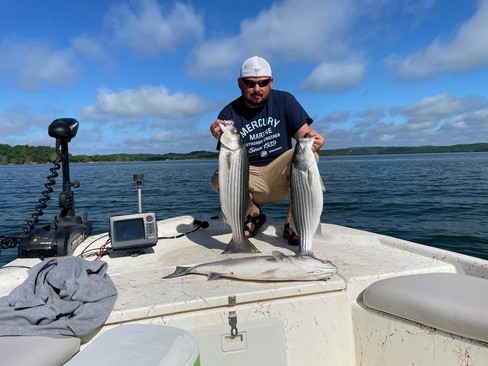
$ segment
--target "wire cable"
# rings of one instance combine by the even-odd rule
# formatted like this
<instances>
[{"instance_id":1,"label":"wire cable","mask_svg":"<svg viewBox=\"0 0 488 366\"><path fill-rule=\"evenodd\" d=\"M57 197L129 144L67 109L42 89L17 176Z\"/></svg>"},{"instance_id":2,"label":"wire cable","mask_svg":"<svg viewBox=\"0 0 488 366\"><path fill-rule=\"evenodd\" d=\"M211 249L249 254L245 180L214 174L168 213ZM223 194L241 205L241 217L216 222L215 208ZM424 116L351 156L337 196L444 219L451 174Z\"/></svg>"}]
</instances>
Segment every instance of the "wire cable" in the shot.
<instances>
[{"instance_id":1,"label":"wire cable","mask_svg":"<svg viewBox=\"0 0 488 366\"><path fill-rule=\"evenodd\" d=\"M197 227L190 231L173 236L159 237L158 236L158 240L163 239L173 239L180 238L196 231L200 229L201 228L206 228L210 225L209 224L207 221L201 220L196 220L195 218L194 223L196 226L197 224Z\"/></svg>"}]
</instances>

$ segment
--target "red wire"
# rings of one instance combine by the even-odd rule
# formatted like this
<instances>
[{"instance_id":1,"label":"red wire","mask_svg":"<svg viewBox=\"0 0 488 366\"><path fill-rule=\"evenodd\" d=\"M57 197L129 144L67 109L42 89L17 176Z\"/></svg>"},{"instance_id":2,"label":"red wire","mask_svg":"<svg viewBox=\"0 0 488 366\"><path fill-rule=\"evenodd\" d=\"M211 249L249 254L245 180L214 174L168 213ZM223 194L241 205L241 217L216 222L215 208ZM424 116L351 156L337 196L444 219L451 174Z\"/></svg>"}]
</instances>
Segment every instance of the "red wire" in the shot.
<instances>
[{"instance_id":1,"label":"red wire","mask_svg":"<svg viewBox=\"0 0 488 366\"><path fill-rule=\"evenodd\" d=\"M104 254L105 250L107 246L110 241L110 238L106 240L106 241L100 249L100 251L95 259L96 260L100 259Z\"/></svg>"}]
</instances>

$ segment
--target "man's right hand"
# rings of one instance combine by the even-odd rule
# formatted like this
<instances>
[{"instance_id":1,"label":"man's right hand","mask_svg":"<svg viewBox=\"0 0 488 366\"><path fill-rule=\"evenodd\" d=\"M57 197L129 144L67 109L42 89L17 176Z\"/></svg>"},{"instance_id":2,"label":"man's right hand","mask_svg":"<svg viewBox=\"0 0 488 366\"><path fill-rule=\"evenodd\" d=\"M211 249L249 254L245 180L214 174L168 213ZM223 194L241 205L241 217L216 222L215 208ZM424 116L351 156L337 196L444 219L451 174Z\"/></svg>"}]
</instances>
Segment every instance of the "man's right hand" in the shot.
<instances>
[{"instance_id":1,"label":"man's right hand","mask_svg":"<svg viewBox=\"0 0 488 366\"><path fill-rule=\"evenodd\" d=\"M219 125L219 123L221 123L224 121L217 119L212 123L210 127L210 131L213 137L219 140L222 135L222 131Z\"/></svg>"}]
</instances>

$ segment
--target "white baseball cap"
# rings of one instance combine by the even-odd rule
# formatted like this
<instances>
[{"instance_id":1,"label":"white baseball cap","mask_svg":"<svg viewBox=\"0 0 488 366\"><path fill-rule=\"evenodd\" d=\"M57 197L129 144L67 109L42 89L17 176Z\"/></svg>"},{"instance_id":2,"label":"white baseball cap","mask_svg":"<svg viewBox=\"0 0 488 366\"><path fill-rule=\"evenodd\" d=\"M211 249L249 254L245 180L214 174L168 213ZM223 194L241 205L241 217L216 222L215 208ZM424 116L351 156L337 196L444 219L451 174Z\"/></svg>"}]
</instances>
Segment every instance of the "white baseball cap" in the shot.
<instances>
[{"instance_id":1,"label":"white baseball cap","mask_svg":"<svg viewBox=\"0 0 488 366\"><path fill-rule=\"evenodd\" d=\"M240 74L240 78L251 77L264 77L262 76L272 77L272 73L271 68L269 64L265 59L258 56L254 56L247 59L243 64L241 68Z\"/></svg>"}]
</instances>

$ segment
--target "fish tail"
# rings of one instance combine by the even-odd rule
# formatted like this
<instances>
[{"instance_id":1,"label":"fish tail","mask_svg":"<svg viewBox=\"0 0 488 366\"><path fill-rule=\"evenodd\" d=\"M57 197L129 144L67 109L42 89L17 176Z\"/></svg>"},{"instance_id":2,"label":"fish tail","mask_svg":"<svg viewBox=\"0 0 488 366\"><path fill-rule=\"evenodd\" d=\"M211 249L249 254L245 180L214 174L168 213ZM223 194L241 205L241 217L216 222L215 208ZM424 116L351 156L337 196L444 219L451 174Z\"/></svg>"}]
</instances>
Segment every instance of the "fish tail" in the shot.
<instances>
[{"instance_id":1,"label":"fish tail","mask_svg":"<svg viewBox=\"0 0 488 366\"><path fill-rule=\"evenodd\" d=\"M175 270L176 271L162 278L164 279L168 278L172 278L182 276L188 274L192 268L192 267L177 266Z\"/></svg>"},{"instance_id":2,"label":"fish tail","mask_svg":"<svg viewBox=\"0 0 488 366\"><path fill-rule=\"evenodd\" d=\"M223 254L244 253L260 253L260 251L248 240L250 239L244 238L245 239L239 241L232 238L230 242L227 244L226 249L221 253Z\"/></svg>"}]
</instances>

